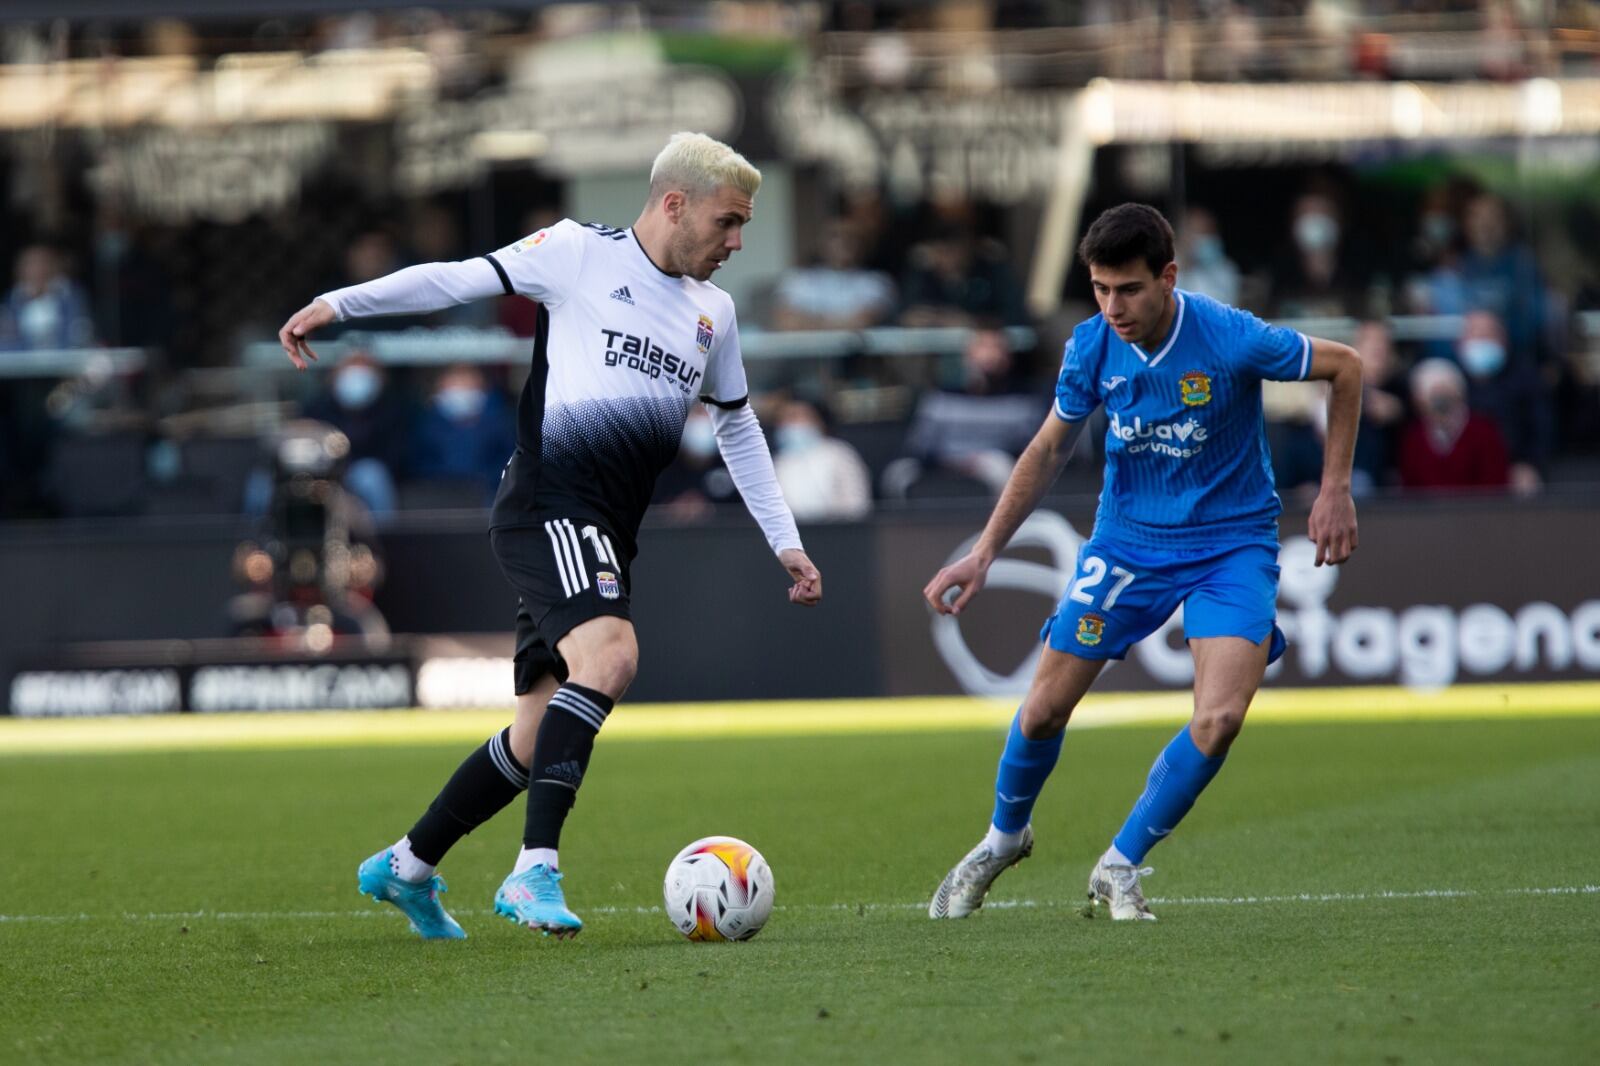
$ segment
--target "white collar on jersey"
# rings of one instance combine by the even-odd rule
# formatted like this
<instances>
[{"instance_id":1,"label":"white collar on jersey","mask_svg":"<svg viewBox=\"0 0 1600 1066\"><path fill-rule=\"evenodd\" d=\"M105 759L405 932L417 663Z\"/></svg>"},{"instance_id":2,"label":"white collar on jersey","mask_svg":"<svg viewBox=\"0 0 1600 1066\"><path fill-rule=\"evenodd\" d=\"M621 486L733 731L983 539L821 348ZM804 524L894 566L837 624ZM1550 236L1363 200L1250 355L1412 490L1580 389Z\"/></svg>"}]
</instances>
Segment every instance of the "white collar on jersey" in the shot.
<instances>
[{"instance_id":1,"label":"white collar on jersey","mask_svg":"<svg viewBox=\"0 0 1600 1066\"><path fill-rule=\"evenodd\" d=\"M679 283L683 281L684 275L671 273L663 269L655 262L644 248L633 228L629 227L627 231L634 247L640 258L653 269L656 276L661 280L668 283Z\"/></svg>"},{"instance_id":2,"label":"white collar on jersey","mask_svg":"<svg viewBox=\"0 0 1600 1066\"><path fill-rule=\"evenodd\" d=\"M1177 311L1171 331L1165 343L1153 357L1149 355L1137 344L1130 343L1130 347L1148 366L1153 368L1170 352L1178 337L1183 324L1186 305L1182 293L1174 288L1174 296L1177 303Z\"/></svg>"}]
</instances>

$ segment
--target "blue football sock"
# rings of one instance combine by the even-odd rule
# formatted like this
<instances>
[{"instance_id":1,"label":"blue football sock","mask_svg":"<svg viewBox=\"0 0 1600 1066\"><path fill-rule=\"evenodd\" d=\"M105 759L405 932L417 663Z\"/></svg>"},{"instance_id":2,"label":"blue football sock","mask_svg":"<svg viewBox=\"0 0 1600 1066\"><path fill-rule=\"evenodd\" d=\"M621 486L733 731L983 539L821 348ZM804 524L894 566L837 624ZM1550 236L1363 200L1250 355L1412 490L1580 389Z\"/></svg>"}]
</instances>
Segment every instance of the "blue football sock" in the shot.
<instances>
[{"instance_id":1,"label":"blue football sock","mask_svg":"<svg viewBox=\"0 0 1600 1066\"><path fill-rule=\"evenodd\" d=\"M1207 757L1196 747L1187 723L1161 752L1151 769L1145 790L1135 804L1122 828L1114 839L1114 847L1136 865L1142 861L1149 850L1176 827L1221 767L1226 755Z\"/></svg>"},{"instance_id":2,"label":"blue football sock","mask_svg":"<svg viewBox=\"0 0 1600 1066\"><path fill-rule=\"evenodd\" d=\"M999 764L996 779L996 800L992 822L995 828L1006 833L1020 832L1028 823L1038 794L1057 762L1064 739L1064 731L1050 738L1035 741L1027 739L1020 730L1020 708L1013 720Z\"/></svg>"}]
</instances>

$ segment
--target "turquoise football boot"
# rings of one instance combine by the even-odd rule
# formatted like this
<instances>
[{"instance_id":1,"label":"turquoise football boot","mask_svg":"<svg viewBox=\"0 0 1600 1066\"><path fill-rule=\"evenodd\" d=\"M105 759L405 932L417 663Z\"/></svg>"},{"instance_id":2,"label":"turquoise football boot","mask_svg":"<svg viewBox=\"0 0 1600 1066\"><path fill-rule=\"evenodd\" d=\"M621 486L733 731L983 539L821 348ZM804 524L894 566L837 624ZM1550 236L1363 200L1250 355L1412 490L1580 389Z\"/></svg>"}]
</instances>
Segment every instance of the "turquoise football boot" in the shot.
<instances>
[{"instance_id":1,"label":"turquoise football boot","mask_svg":"<svg viewBox=\"0 0 1600 1066\"><path fill-rule=\"evenodd\" d=\"M402 879L393 870L391 848L387 848L363 862L358 868L358 885L360 892L376 901L392 903L409 919L412 930L425 939L464 939L468 934L443 908L438 896L447 889L443 879L436 875L423 882L413 882Z\"/></svg>"},{"instance_id":2,"label":"turquoise football boot","mask_svg":"<svg viewBox=\"0 0 1600 1066\"><path fill-rule=\"evenodd\" d=\"M582 928L582 921L567 908L561 886L562 873L544 864L537 864L521 874L512 874L503 882L495 896L494 911L517 924L563 939L575 936Z\"/></svg>"}]
</instances>

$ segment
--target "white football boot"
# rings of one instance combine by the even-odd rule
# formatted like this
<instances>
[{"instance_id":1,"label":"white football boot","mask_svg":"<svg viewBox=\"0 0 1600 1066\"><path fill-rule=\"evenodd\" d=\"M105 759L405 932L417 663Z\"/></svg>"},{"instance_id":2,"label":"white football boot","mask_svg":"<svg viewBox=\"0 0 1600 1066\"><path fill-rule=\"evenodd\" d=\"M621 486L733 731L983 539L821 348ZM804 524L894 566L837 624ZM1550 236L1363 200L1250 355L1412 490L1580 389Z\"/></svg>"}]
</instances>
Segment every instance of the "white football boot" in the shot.
<instances>
[{"instance_id":1,"label":"white football boot","mask_svg":"<svg viewBox=\"0 0 1600 1066\"><path fill-rule=\"evenodd\" d=\"M1112 920L1156 921L1156 916L1150 911L1141 889L1140 876L1154 872L1152 868L1121 864L1107 864L1102 856L1089 876L1088 897L1091 902L1107 904Z\"/></svg>"},{"instance_id":2,"label":"white football boot","mask_svg":"<svg viewBox=\"0 0 1600 1066\"><path fill-rule=\"evenodd\" d=\"M930 918L964 918L980 908L991 886L999 874L1030 856L1035 843L1031 824L1024 827L1020 849L1011 855L997 855L983 842L968 853L943 879L930 903L928 912Z\"/></svg>"}]
</instances>

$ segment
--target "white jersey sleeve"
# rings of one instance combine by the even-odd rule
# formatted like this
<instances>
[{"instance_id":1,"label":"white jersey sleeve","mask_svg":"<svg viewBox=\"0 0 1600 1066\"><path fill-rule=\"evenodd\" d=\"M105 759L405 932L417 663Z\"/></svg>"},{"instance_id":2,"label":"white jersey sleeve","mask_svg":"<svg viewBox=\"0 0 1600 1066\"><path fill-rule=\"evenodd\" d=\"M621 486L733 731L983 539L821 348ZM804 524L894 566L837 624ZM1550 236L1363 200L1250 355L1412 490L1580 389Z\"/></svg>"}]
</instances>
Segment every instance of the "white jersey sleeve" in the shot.
<instances>
[{"instance_id":1,"label":"white jersey sleeve","mask_svg":"<svg viewBox=\"0 0 1600 1066\"><path fill-rule=\"evenodd\" d=\"M747 402L731 410L713 405L710 412L720 451L730 474L748 509L761 528L773 552L803 548L793 516L778 483L770 451L754 411Z\"/></svg>"},{"instance_id":2,"label":"white jersey sleeve","mask_svg":"<svg viewBox=\"0 0 1600 1066\"><path fill-rule=\"evenodd\" d=\"M436 262L409 267L371 281L325 293L318 297L332 308L338 321L359 317L427 313L500 294L504 289L491 262L482 257L459 262Z\"/></svg>"},{"instance_id":3,"label":"white jersey sleeve","mask_svg":"<svg viewBox=\"0 0 1600 1066\"><path fill-rule=\"evenodd\" d=\"M729 300L729 326L711 355L708 363L702 398L715 405L722 406L740 403L748 398L748 384L742 361L742 351L738 334L736 315Z\"/></svg>"},{"instance_id":4,"label":"white jersey sleeve","mask_svg":"<svg viewBox=\"0 0 1600 1066\"><path fill-rule=\"evenodd\" d=\"M529 297L552 309L564 303L582 271L585 252L590 241L579 223L565 219L483 257L499 274L504 293Z\"/></svg>"},{"instance_id":5,"label":"white jersey sleeve","mask_svg":"<svg viewBox=\"0 0 1600 1066\"><path fill-rule=\"evenodd\" d=\"M731 301L729 307L730 324L708 362L703 400L708 403L721 454L746 507L759 524L774 553L802 546L795 521L777 480L770 451L754 411L748 403L748 388Z\"/></svg>"}]
</instances>

